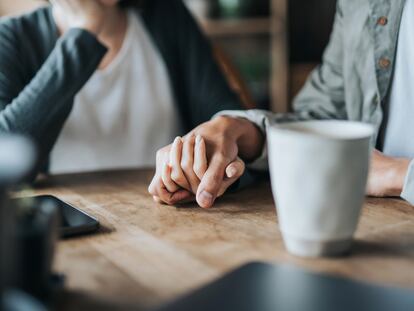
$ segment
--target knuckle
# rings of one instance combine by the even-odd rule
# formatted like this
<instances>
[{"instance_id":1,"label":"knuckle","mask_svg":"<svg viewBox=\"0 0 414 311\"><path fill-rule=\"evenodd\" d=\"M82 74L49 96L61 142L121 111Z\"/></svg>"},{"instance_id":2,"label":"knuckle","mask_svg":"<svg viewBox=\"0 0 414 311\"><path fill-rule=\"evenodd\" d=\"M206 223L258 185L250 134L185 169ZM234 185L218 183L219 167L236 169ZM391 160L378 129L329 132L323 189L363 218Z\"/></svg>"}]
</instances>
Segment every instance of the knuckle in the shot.
<instances>
[{"instance_id":1,"label":"knuckle","mask_svg":"<svg viewBox=\"0 0 414 311\"><path fill-rule=\"evenodd\" d=\"M219 172L214 172L211 176L212 181L217 185L217 184L221 182L223 177L222 176Z\"/></svg>"},{"instance_id":2,"label":"knuckle","mask_svg":"<svg viewBox=\"0 0 414 311\"><path fill-rule=\"evenodd\" d=\"M190 162L186 159L183 159L181 162L181 166L184 171L188 172L192 170L192 166Z\"/></svg>"},{"instance_id":3,"label":"knuckle","mask_svg":"<svg viewBox=\"0 0 414 311\"><path fill-rule=\"evenodd\" d=\"M207 167L202 165L195 165L193 169L197 176L200 178L205 174Z\"/></svg>"},{"instance_id":4,"label":"knuckle","mask_svg":"<svg viewBox=\"0 0 414 311\"><path fill-rule=\"evenodd\" d=\"M230 162L230 158L229 157L224 151L221 150L217 152L216 153L214 156L214 161L218 163L217 164L223 165L228 163Z\"/></svg>"},{"instance_id":5,"label":"knuckle","mask_svg":"<svg viewBox=\"0 0 414 311\"><path fill-rule=\"evenodd\" d=\"M169 205L173 204L172 198L170 194L166 192L162 191L158 196L161 201L165 204Z\"/></svg>"},{"instance_id":6,"label":"knuckle","mask_svg":"<svg viewBox=\"0 0 414 311\"><path fill-rule=\"evenodd\" d=\"M162 196L161 198L160 196L161 201L165 203L164 204L170 205L174 204L171 199L170 197L166 196Z\"/></svg>"},{"instance_id":7,"label":"knuckle","mask_svg":"<svg viewBox=\"0 0 414 311\"><path fill-rule=\"evenodd\" d=\"M182 183L184 180L184 176L175 170L171 173L171 179L174 181L178 183Z\"/></svg>"}]
</instances>

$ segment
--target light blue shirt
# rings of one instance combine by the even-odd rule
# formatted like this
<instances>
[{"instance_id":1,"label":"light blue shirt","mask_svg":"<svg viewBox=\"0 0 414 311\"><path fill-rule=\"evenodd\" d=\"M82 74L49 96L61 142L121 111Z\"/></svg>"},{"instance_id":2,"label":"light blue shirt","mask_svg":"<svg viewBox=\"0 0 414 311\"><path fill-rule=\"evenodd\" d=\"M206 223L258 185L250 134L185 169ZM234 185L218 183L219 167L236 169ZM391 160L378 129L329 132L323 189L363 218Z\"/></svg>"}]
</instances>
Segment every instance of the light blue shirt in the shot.
<instances>
[{"instance_id":1,"label":"light blue shirt","mask_svg":"<svg viewBox=\"0 0 414 311\"><path fill-rule=\"evenodd\" d=\"M388 120L386 125L383 149L385 154L394 157L399 157L414 158L414 0L406 0L406 2L402 17L399 34L394 75L388 109Z\"/></svg>"},{"instance_id":2,"label":"light blue shirt","mask_svg":"<svg viewBox=\"0 0 414 311\"><path fill-rule=\"evenodd\" d=\"M372 140L372 148L376 145L383 124L384 106L392 108L387 136L387 151L410 153L409 158L414 158L414 149L406 149L413 134L414 112L414 98L410 95L414 88L414 76L407 70L411 61L411 71L414 66L412 59L414 56L413 39L409 36L414 34L414 9L413 0L338 0L335 21L330 41L325 51L322 64L313 71L304 87L295 100L293 106L293 114L276 114L266 111L225 111L220 114L246 118L262 129L264 134L268 125L274 122L286 122L294 120L325 119L342 119L365 122L374 125L375 133ZM414 160L411 160L407 173L401 197L414 205ZM397 43L404 44L399 49L399 68L405 67L402 72L393 65L397 60ZM262 168L266 168L266 148L259 160ZM399 96L400 100L390 103L391 91ZM389 142L398 140L398 146L389 146ZM392 129L403 121L404 128ZM394 69L398 70L394 82ZM398 111L397 121L392 121ZM403 13L405 22L401 22ZM401 27L402 33L398 35ZM400 51L406 49L405 53ZM393 84L395 89L391 90Z\"/></svg>"}]
</instances>

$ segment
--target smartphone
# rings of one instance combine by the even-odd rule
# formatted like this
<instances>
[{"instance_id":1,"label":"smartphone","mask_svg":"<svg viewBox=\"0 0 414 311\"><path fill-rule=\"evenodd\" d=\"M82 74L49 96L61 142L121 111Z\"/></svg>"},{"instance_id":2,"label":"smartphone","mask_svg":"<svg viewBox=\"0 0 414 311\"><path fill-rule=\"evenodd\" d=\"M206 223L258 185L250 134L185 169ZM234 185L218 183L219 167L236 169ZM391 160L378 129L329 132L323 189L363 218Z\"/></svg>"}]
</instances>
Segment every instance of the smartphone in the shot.
<instances>
[{"instance_id":1,"label":"smartphone","mask_svg":"<svg viewBox=\"0 0 414 311\"><path fill-rule=\"evenodd\" d=\"M40 205L47 200L48 201L52 201L54 205L58 208L61 220L59 229L61 238L64 238L81 235L88 234L94 232L98 230L100 225L98 220L77 208L61 200L56 197L49 195L43 195L39 196L13 199L12 202L17 205L27 204L28 200L32 206Z\"/></svg>"}]
</instances>

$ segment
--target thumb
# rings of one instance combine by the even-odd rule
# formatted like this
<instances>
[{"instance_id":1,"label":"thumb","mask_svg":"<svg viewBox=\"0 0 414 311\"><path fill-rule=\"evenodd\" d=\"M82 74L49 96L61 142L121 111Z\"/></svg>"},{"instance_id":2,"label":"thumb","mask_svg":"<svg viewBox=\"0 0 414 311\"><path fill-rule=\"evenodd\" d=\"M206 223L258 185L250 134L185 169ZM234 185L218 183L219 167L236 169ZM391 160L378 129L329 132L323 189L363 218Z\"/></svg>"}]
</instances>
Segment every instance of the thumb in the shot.
<instances>
[{"instance_id":1,"label":"thumb","mask_svg":"<svg viewBox=\"0 0 414 311\"><path fill-rule=\"evenodd\" d=\"M226 177L229 179L237 179L242 175L243 175L245 169L245 165L243 161L243 160L238 157L237 158L237 159L232 162L227 166L225 171L226 173Z\"/></svg>"},{"instance_id":2,"label":"thumb","mask_svg":"<svg viewBox=\"0 0 414 311\"><path fill-rule=\"evenodd\" d=\"M213 157L210 164L201 181L197 191L196 199L198 204L203 208L210 208L213 204L219 193L225 174L226 168L228 164L224 161Z\"/></svg>"},{"instance_id":3,"label":"thumb","mask_svg":"<svg viewBox=\"0 0 414 311\"><path fill-rule=\"evenodd\" d=\"M223 195L229 187L239 179L243 174L245 170L245 164L243 160L239 158L237 158L237 159L229 164L226 169L226 175L222 183L219 191L217 196L219 197Z\"/></svg>"}]
</instances>

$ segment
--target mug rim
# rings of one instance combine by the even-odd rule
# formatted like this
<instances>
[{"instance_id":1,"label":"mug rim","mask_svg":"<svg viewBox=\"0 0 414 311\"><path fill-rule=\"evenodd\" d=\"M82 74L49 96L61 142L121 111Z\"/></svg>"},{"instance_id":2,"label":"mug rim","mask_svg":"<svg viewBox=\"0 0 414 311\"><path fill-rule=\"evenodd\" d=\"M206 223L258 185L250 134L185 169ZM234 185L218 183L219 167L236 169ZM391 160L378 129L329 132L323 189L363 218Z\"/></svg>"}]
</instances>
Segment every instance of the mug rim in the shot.
<instances>
[{"instance_id":1,"label":"mug rim","mask_svg":"<svg viewBox=\"0 0 414 311\"><path fill-rule=\"evenodd\" d=\"M322 139L338 141L352 141L370 138L374 135L374 129L371 124L357 121L337 120L305 120L303 121L298 121L279 123L273 123L268 127L268 131L275 132L284 133L292 135L305 136ZM338 130L347 128L353 130L349 133L337 134L333 133L335 128ZM317 129L315 128L322 125L326 128L322 129ZM330 127L330 131L328 131L328 127Z\"/></svg>"}]
</instances>

